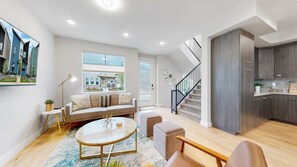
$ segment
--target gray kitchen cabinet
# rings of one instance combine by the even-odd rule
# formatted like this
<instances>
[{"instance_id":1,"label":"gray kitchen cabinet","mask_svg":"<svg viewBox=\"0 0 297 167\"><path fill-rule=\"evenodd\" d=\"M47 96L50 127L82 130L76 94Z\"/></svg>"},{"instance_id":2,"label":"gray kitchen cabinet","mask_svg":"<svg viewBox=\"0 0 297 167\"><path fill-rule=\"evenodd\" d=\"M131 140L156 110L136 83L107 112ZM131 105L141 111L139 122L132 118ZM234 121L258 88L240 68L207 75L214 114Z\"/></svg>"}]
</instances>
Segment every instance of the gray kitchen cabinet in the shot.
<instances>
[{"instance_id":1,"label":"gray kitchen cabinet","mask_svg":"<svg viewBox=\"0 0 297 167\"><path fill-rule=\"evenodd\" d=\"M250 129L250 113L253 112L254 92L254 36L242 30L236 30L212 39L211 44L211 89L212 87L211 96L211 117L213 126L233 134L241 133L249 129Z\"/></svg>"},{"instance_id":2,"label":"gray kitchen cabinet","mask_svg":"<svg viewBox=\"0 0 297 167\"><path fill-rule=\"evenodd\" d=\"M288 44L290 48L289 51L290 52L289 55L290 58L289 59L290 63L289 64L290 77L293 78L297 78L297 44L296 42L294 43Z\"/></svg>"},{"instance_id":3,"label":"gray kitchen cabinet","mask_svg":"<svg viewBox=\"0 0 297 167\"><path fill-rule=\"evenodd\" d=\"M267 120L272 119L273 107L272 105L273 101L273 96L267 96L263 98L263 107L264 105L263 112L263 117L264 121Z\"/></svg>"},{"instance_id":4,"label":"gray kitchen cabinet","mask_svg":"<svg viewBox=\"0 0 297 167\"><path fill-rule=\"evenodd\" d=\"M293 123L297 123L297 96L289 96L288 103L288 117L289 115L288 121Z\"/></svg>"},{"instance_id":5,"label":"gray kitchen cabinet","mask_svg":"<svg viewBox=\"0 0 297 167\"><path fill-rule=\"evenodd\" d=\"M272 118L273 108L272 110L273 106L272 107L273 96L271 95L267 96L263 96L257 97L255 99L255 108L253 112L254 113L251 113L253 119L252 124L251 126L253 127L257 126L267 120L271 119Z\"/></svg>"},{"instance_id":6,"label":"gray kitchen cabinet","mask_svg":"<svg viewBox=\"0 0 297 167\"><path fill-rule=\"evenodd\" d=\"M274 48L272 47L268 47L270 48L260 48L256 49L255 62L255 79L274 79Z\"/></svg>"},{"instance_id":7,"label":"gray kitchen cabinet","mask_svg":"<svg viewBox=\"0 0 297 167\"><path fill-rule=\"evenodd\" d=\"M273 99L273 118L279 120L285 121L289 121L290 120L288 112L289 108L289 96L285 95L275 95Z\"/></svg>"},{"instance_id":8,"label":"gray kitchen cabinet","mask_svg":"<svg viewBox=\"0 0 297 167\"><path fill-rule=\"evenodd\" d=\"M289 45L282 45L280 46L276 46L275 49L275 78L286 78L290 77L290 72L289 67L290 61L290 57L288 53L290 52L290 47L287 46Z\"/></svg>"}]
</instances>

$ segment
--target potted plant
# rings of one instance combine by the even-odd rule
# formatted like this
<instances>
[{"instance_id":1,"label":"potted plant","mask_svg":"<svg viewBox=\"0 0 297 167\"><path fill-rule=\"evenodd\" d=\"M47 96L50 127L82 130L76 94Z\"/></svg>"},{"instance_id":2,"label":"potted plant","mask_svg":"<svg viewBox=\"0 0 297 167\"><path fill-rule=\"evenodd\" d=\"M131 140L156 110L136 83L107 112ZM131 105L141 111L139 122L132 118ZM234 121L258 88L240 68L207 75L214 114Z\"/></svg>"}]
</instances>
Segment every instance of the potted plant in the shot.
<instances>
[{"instance_id":1,"label":"potted plant","mask_svg":"<svg viewBox=\"0 0 297 167\"><path fill-rule=\"evenodd\" d=\"M52 99L48 99L45 101L46 107L46 111L52 111L54 108L54 102L56 102Z\"/></svg>"},{"instance_id":2,"label":"potted plant","mask_svg":"<svg viewBox=\"0 0 297 167\"><path fill-rule=\"evenodd\" d=\"M262 86L263 88L263 84L259 83L255 83L254 85L255 87L256 93L260 93L260 90Z\"/></svg>"}]
</instances>

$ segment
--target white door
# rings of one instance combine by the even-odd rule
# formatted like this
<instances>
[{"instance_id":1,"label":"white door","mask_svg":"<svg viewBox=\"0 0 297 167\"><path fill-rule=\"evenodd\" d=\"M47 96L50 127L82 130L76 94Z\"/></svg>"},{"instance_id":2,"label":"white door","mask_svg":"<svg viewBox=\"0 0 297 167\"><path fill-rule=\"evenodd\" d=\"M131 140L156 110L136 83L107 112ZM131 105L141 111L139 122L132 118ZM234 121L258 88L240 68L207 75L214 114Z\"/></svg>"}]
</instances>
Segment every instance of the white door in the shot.
<instances>
[{"instance_id":1,"label":"white door","mask_svg":"<svg viewBox=\"0 0 297 167\"><path fill-rule=\"evenodd\" d=\"M139 77L140 75L139 84L139 106L143 107L144 106L151 106L155 105L155 61L152 59L141 59L143 58L139 59L139 66L140 72Z\"/></svg>"}]
</instances>

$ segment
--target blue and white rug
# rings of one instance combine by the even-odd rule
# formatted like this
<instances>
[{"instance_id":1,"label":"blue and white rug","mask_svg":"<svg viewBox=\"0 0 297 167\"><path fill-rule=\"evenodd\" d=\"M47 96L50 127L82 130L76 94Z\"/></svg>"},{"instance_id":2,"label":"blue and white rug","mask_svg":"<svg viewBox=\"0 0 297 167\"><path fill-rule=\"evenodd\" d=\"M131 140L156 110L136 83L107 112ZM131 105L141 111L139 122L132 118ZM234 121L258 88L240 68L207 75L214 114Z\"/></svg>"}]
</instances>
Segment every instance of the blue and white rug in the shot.
<instances>
[{"instance_id":1,"label":"blue and white rug","mask_svg":"<svg viewBox=\"0 0 297 167\"><path fill-rule=\"evenodd\" d=\"M47 167L85 167L83 166L90 167L98 167L100 163L100 158L96 158L81 160L79 158L79 145L75 138L76 131L79 129L75 128L68 131L66 136L58 145L53 152L50 157L47 161L44 166ZM142 133L138 129L138 149L137 153L131 153L115 156L110 156L110 162L114 160L119 160L124 163L126 167L141 167L148 163L153 164L154 167L160 167L164 166L165 162L166 162L160 154L154 147L152 138L148 138L144 137ZM115 144L113 149L114 151L132 149L135 147L134 140L135 142L135 134L129 138L121 142ZM98 147L83 147L83 155L88 155L96 153L98 154L101 148ZM104 147L104 151L108 152L110 146Z\"/></svg>"}]
</instances>

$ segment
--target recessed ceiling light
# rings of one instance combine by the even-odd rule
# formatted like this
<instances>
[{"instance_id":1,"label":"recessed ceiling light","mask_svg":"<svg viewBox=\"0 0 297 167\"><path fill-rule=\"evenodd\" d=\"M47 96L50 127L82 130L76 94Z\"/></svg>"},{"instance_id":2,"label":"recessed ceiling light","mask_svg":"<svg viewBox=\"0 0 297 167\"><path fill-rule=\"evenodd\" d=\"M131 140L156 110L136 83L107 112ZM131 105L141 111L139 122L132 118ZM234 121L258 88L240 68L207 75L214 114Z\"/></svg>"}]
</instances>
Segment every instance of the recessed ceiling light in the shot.
<instances>
[{"instance_id":1,"label":"recessed ceiling light","mask_svg":"<svg viewBox=\"0 0 297 167\"><path fill-rule=\"evenodd\" d=\"M123 33L123 36L127 38L128 37L130 36L129 33Z\"/></svg>"},{"instance_id":2,"label":"recessed ceiling light","mask_svg":"<svg viewBox=\"0 0 297 167\"><path fill-rule=\"evenodd\" d=\"M70 19L68 19L67 22L71 25L75 25L76 24L75 21L74 21Z\"/></svg>"},{"instance_id":3,"label":"recessed ceiling light","mask_svg":"<svg viewBox=\"0 0 297 167\"><path fill-rule=\"evenodd\" d=\"M117 10L121 5L121 0L96 0L99 5L103 8L107 10L114 11L112 10Z\"/></svg>"},{"instance_id":4,"label":"recessed ceiling light","mask_svg":"<svg viewBox=\"0 0 297 167\"><path fill-rule=\"evenodd\" d=\"M165 43L166 42L162 41L161 40L160 45L165 45Z\"/></svg>"}]
</instances>

